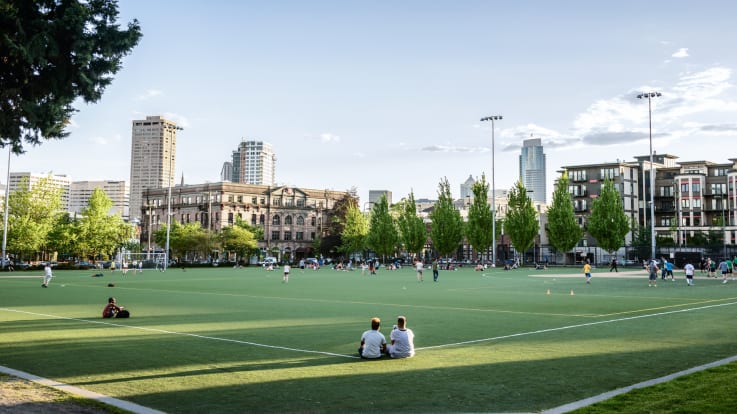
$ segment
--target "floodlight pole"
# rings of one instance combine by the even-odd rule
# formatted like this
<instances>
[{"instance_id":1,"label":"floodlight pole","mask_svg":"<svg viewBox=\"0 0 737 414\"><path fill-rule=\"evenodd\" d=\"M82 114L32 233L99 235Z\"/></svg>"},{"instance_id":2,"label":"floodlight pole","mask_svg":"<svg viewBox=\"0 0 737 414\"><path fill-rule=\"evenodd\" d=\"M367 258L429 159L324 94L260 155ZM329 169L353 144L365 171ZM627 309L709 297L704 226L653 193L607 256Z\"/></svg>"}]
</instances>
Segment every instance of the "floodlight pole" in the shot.
<instances>
[{"instance_id":1,"label":"floodlight pole","mask_svg":"<svg viewBox=\"0 0 737 414\"><path fill-rule=\"evenodd\" d=\"M492 212L492 267L496 267L496 221L495 198L495 151L494 147L495 139L495 121L504 119L499 115L493 115L487 117L481 118L481 122L491 121L492 125L492 178L491 176L492 190L491 204Z\"/></svg>"},{"instance_id":2,"label":"floodlight pole","mask_svg":"<svg viewBox=\"0 0 737 414\"><path fill-rule=\"evenodd\" d=\"M4 224L3 228L2 251L2 259L1 257L2 264L0 268L5 269L6 263L9 264L6 259L7 237L9 209L9 191L10 185L9 181L10 173L10 165L12 150L12 146L8 145L8 150L7 175L6 184L4 206L4 219L3 217Z\"/></svg>"},{"instance_id":3,"label":"floodlight pole","mask_svg":"<svg viewBox=\"0 0 737 414\"><path fill-rule=\"evenodd\" d=\"M642 99L647 98L648 102L649 118L649 135L650 179L650 217L651 239L651 260L655 260L655 248L656 244L655 227L655 216L654 212L655 208L654 200L655 186L655 178L653 164L654 165L652 143L652 113L651 104L652 98L661 96L661 92L648 92L637 95L637 98Z\"/></svg>"}]
</instances>

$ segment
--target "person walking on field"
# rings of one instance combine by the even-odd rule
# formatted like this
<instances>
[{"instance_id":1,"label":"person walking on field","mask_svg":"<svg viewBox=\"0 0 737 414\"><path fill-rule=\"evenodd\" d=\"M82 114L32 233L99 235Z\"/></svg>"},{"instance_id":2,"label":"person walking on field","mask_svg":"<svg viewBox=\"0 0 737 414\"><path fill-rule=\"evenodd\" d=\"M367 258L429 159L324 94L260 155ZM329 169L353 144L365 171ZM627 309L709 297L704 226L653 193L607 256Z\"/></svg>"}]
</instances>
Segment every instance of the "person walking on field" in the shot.
<instances>
[{"instance_id":1,"label":"person walking on field","mask_svg":"<svg viewBox=\"0 0 737 414\"><path fill-rule=\"evenodd\" d=\"M657 287L657 280L659 268L656 259L651 259L651 260L648 266L649 278L649 282L648 286L651 287Z\"/></svg>"},{"instance_id":2,"label":"person walking on field","mask_svg":"<svg viewBox=\"0 0 737 414\"><path fill-rule=\"evenodd\" d=\"M44 276L43 280L42 287L47 288L50 282L53 277L52 270L49 264L47 263L44 268Z\"/></svg>"},{"instance_id":3,"label":"person walking on field","mask_svg":"<svg viewBox=\"0 0 737 414\"><path fill-rule=\"evenodd\" d=\"M719 268L722 275L723 284L726 284L727 282L728 267L727 262L728 259L723 259L719 264Z\"/></svg>"},{"instance_id":4,"label":"person walking on field","mask_svg":"<svg viewBox=\"0 0 737 414\"><path fill-rule=\"evenodd\" d=\"M434 283L438 281L439 273L439 269L438 262L437 258L435 258L432 263L431 265L433 276Z\"/></svg>"},{"instance_id":5,"label":"person walking on field","mask_svg":"<svg viewBox=\"0 0 737 414\"><path fill-rule=\"evenodd\" d=\"M283 283L288 283L289 280L290 266L289 264L285 263L283 267Z\"/></svg>"},{"instance_id":6,"label":"person walking on field","mask_svg":"<svg viewBox=\"0 0 737 414\"><path fill-rule=\"evenodd\" d=\"M695 268L689 261L684 267L685 274L688 287L689 286L693 286L693 279Z\"/></svg>"},{"instance_id":7,"label":"person walking on field","mask_svg":"<svg viewBox=\"0 0 737 414\"><path fill-rule=\"evenodd\" d=\"M613 270L616 272L618 272L617 261L616 257L614 258L613 258L611 262L609 271L611 272Z\"/></svg>"},{"instance_id":8,"label":"person walking on field","mask_svg":"<svg viewBox=\"0 0 737 414\"><path fill-rule=\"evenodd\" d=\"M587 260L584 265L583 270L585 277L586 284L590 284L591 274L591 266L588 260Z\"/></svg>"},{"instance_id":9,"label":"person walking on field","mask_svg":"<svg viewBox=\"0 0 737 414\"><path fill-rule=\"evenodd\" d=\"M424 263L420 260L418 259L415 264L417 273L417 278L418 282L423 282L423 273Z\"/></svg>"}]
</instances>

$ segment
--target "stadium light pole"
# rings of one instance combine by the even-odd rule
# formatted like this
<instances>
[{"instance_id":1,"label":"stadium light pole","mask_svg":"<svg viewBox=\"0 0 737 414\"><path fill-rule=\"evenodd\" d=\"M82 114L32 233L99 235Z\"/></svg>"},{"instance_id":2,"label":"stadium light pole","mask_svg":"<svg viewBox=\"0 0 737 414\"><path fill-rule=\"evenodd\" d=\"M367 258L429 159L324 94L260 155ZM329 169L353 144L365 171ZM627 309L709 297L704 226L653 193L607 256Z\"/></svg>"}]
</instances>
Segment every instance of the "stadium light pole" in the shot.
<instances>
[{"instance_id":1,"label":"stadium light pole","mask_svg":"<svg viewBox=\"0 0 737 414\"><path fill-rule=\"evenodd\" d=\"M655 260L655 216L654 212L655 208L654 200L655 186L655 178L653 170L653 165L652 132L652 110L651 106L652 98L658 97L662 96L660 92L648 92L646 93L638 94L636 98L643 99L647 98L648 102L649 124L649 146L650 168L650 219L651 241L651 260Z\"/></svg>"},{"instance_id":2,"label":"stadium light pole","mask_svg":"<svg viewBox=\"0 0 737 414\"><path fill-rule=\"evenodd\" d=\"M495 199L495 152L494 148L495 136L495 121L504 119L499 115L486 116L479 121L483 122L490 121L492 124L492 175L491 179L492 187L492 196L491 200L492 216L492 267L496 267L496 222Z\"/></svg>"},{"instance_id":3,"label":"stadium light pole","mask_svg":"<svg viewBox=\"0 0 737 414\"><path fill-rule=\"evenodd\" d=\"M2 251L2 257L1 259L2 263L1 268L4 270L7 264L9 264L9 260L6 260L7 250L6 252L7 245L8 221L9 211L8 213L9 205L9 191L10 185L9 181L10 173L10 164L12 151L12 147L8 145L8 151L7 174L4 205L4 216L3 220L4 224L3 228Z\"/></svg>"},{"instance_id":4,"label":"stadium light pole","mask_svg":"<svg viewBox=\"0 0 737 414\"><path fill-rule=\"evenodd\" d=\"M167 178L168 180L167 207L167 225L165 249L165 257L164 255L165 262L163 266L163 270L166 271L168 267L169 261L170 236L171 224L171 205L172 201L171 197L172 185L173 179L174 179L172 170L173 156L172 151L173 145L173 141L170 136L169 143L169 173ZM183 130L183 128L178 126L171 126L170 128L177 130Z\"/></svg>"}]
</instances>

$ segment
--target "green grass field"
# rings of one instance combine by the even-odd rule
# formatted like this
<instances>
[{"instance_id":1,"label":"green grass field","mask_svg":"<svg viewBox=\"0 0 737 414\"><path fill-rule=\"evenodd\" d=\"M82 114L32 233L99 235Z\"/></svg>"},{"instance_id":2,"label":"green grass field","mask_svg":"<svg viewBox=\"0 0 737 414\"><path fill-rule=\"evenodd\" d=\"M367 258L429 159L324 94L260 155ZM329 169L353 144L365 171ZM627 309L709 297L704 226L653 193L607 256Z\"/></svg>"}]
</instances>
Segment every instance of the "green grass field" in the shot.
<instances>
[{"instance_id":1,"label":"green grass field","mask_svg":"<svg viewBox=\"0 0 737 414\"><path fill-rule=\"evenodd\" d=\"M255 269L210 268L122 274L106 272L103 278L90 277L95 271L57 271L49 289L41 289L40 271L0 274L0 364L72 385L168 412L531 412L547 409L737 354L734 317L737 306L737 281L726 284L697 275L695 287L687 287L681 272L676 282L659 281L657 289L647 287L647 275L640 270L634 274L595 272L591 285L585 285L579 269L536 271L532 269L442 272L438 284L426 270L424 283L417 283L414 270L380 271L378 276L362 276L360 272L293 270L288 284L281 283L281 273ZM368 361L355 358L360 336L373 316L381 317L386 337L399 314L408 317L408 326L414 330L417 355L412 359ZM108 296L114 296L133 313L129 320L104 320L99 317Z\"/></svg>"}]
</instances>

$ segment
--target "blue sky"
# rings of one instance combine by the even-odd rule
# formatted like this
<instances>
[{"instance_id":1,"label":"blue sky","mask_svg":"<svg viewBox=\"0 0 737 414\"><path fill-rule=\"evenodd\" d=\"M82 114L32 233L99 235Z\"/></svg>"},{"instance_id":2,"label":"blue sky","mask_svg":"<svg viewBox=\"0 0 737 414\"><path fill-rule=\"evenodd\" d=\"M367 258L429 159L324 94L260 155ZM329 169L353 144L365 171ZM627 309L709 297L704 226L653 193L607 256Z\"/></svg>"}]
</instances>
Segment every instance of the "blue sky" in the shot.
<instances>
[{"instance_id":1,"label":"blue sky","mask_svg":"<svg viewBox=\"0 0 737 414\"><path fill-rule=\"evenodd\" d=\"M122 23L138 18L144 36L98 104L79 104L66 139L28 148L26 154L11 159L11 171L66 174L74 180L129 179L131 120L160 114L179 123L176 176L190 184L219 181L220 168L243 138L271 142L277 154L277 182L307 188L347 189L355 186L364 202L370 189L389 189L397 200L414 190L415 198L435 198L440 178L448 177L454 195L459 196L459 185L469 176L491 175L491 124L478 122L485 115L503 115L495 126L496 189L510 188L517 179L519 149L523 138L541 138L547 155L548 192L560 166L630 160L649 151L647 102L636 98L637 93L656 90L664 95L653 101L654 151L678 155L681 161L708 160L721 163L737 156L732 150L737 134L737 54L736 1L555 1L370 1L161 1L123 0L119 2Z\"/></svg>"}]
</instances>

